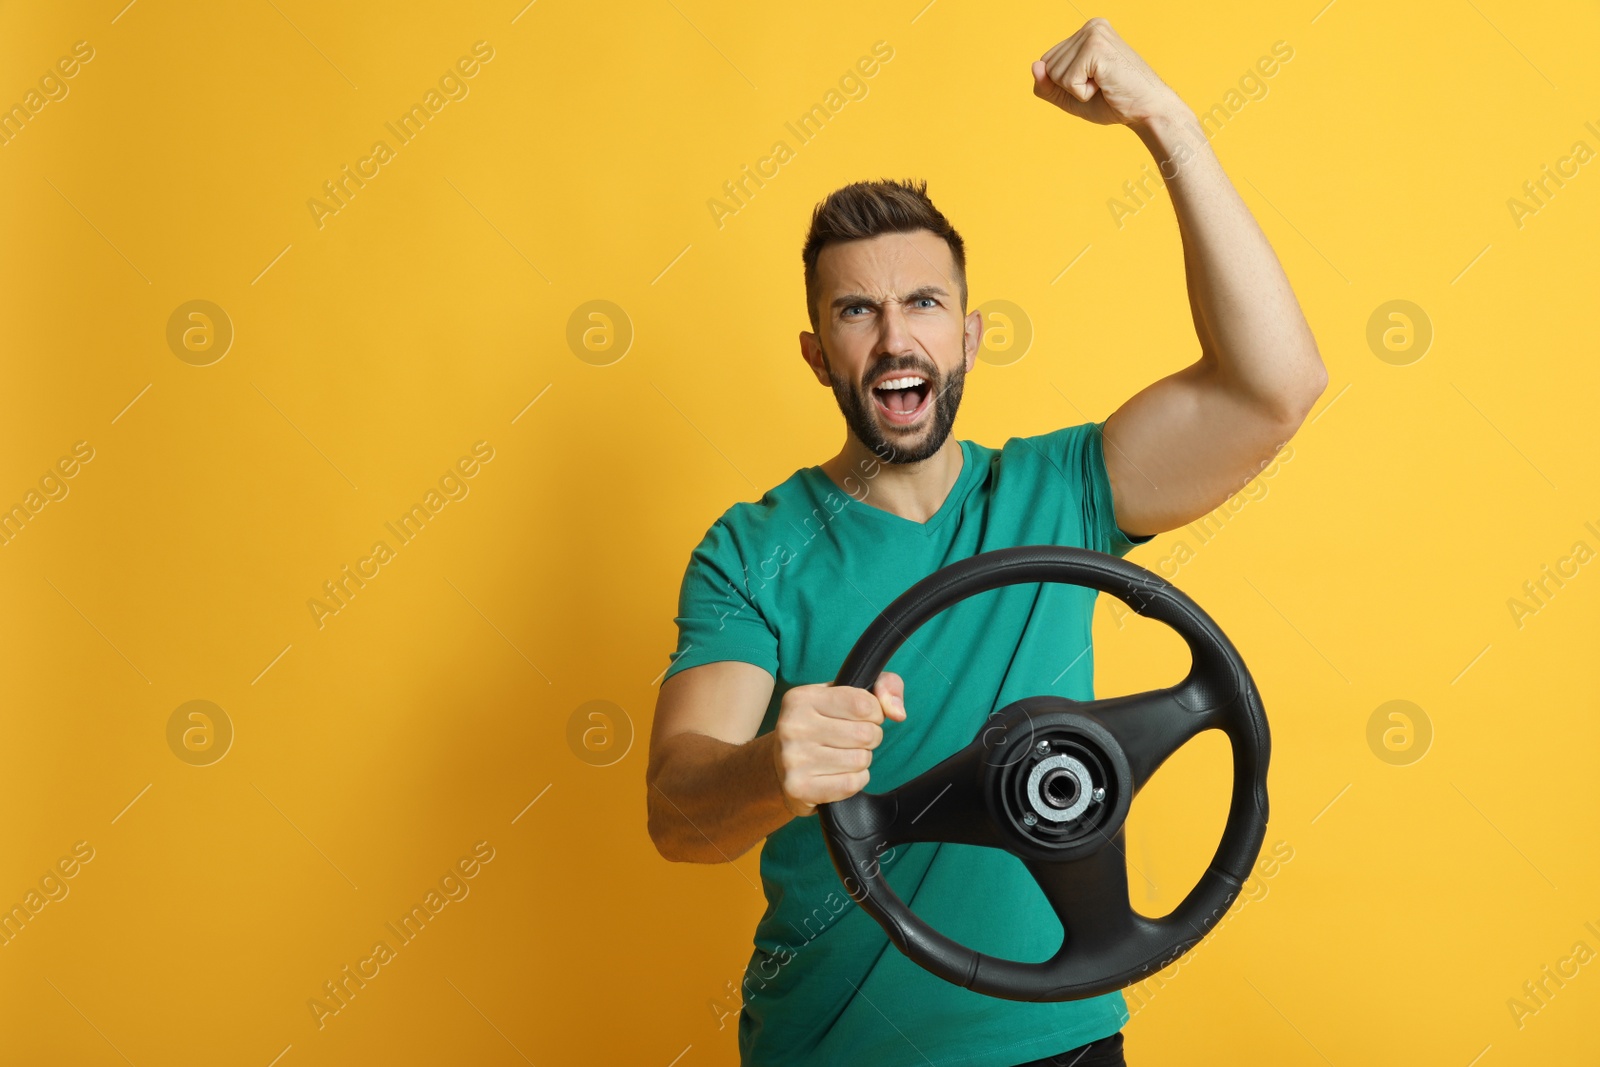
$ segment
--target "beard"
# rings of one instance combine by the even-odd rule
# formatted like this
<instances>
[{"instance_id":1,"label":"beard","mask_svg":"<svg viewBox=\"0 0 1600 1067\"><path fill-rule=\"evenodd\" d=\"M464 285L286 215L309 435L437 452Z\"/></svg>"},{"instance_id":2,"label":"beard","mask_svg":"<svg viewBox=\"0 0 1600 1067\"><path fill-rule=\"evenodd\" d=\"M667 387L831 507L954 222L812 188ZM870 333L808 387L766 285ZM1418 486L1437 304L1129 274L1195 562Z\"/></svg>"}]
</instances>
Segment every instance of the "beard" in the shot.
<instances>
[{"instance_id":1,"label":"beard","mask_svg":"<svg viewBox=\"0 0 1600 1067\"><path fill-rule=\"evenodd\" d=\"M870 389L844 382L833 372L825 350L822 352L836 401L851 433L884 464L905 464L921 462L937 453L951 433L963 393L966 370L964 359L947 378L918 369L905 371L925 377L933 398L930 412L925 413L919 428L903 428L887 423L880 414Z\"/></svg>"}]
</instances>

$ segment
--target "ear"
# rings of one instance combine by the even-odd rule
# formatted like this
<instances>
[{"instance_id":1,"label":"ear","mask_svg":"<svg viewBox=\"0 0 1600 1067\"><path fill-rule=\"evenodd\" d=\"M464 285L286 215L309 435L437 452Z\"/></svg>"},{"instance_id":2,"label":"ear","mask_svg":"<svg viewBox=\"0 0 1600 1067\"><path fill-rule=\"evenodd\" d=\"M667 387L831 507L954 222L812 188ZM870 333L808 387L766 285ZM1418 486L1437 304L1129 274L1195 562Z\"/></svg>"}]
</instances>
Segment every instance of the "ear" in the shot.
<instances>
[{"instance_id":1,"label":"ear","mask_svg":"<svg viewBox=\"0 0 1600 1067\"><path fill-rule=\"evenodd\" d=\"M984 327L981 313L975 309L964 319L964 352L966 359L966 372L970 373L974 368L978 352L981 346Z\"/></svg>"},{"instance_id":2,"label":"ear","mask_svg":"<svg viewBox=\"0 0 1600 1067\"><path fill-rule=\"evenodd\" d=\"M821 347L815 334L809 331L800 331L799 338L802 357L810 368L820 384L832 388L832 384L824 361Z\"/></svg>"}]
</instances>

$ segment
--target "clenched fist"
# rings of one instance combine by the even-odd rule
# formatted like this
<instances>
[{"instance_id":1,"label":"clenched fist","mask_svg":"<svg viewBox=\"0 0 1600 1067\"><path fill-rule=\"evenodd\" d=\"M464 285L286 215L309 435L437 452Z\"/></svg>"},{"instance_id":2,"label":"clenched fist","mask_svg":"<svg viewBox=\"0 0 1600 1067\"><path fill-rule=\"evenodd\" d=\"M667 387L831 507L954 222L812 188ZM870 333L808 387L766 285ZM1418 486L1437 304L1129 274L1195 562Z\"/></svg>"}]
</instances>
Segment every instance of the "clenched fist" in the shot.
<instances>
[{"instance_id":1,"label":"clenched fist","mask_svg":"<svg viewBox=\"0 0 1600 1067\"><path fill-rule=\"evenodd\" d=\"M1090 18L1079 30L1047 51L1032 67L1035 95L1078 117L1099 124L1142 125L1161 112L1182 104L1180 99L1120 37L1105 18Z\"/></svg>"},{"instance_id":2,"label":"clenched fist","mask_svg":"<svg viewBox=\"0 0 1600 1067\"><path fill-rule=\"evenodd\" d=\"M870 690L855 687L818 684L793 687L784 694L775 728L774 763L786 807L795 816L812 816L818 804L841 801L861 791L868 784L872 751L882 742L884 718L905 721L903 677L884 671Z\"/></svg>"}]
</instances>

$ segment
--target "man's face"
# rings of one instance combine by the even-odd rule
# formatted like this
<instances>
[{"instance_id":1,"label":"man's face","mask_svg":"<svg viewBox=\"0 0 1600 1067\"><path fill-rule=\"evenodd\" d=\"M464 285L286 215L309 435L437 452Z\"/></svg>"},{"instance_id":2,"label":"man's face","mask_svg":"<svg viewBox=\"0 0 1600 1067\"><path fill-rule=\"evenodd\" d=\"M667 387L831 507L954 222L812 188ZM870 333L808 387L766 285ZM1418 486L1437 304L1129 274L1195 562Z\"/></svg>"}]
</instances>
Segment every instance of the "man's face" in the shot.
<instances>
[{"instance_id":1,"label":"man's face","mask_svg":"<svg viewBox=\"0 0 1600 1067\"><path fill-rule=\"evenodd\" d=\"M917 463L936 454L951 432L962 395L965 375L974 365L982 331L979 313L964 316L953 257L946 241L926 229L826 245L817 259L818 332L801 332L802 353L821 383L831 386L851 434L883 463ZM881 389L884 382L906 378L922 378L922 383L906 390Z\"/></svg>"}]
</instances>

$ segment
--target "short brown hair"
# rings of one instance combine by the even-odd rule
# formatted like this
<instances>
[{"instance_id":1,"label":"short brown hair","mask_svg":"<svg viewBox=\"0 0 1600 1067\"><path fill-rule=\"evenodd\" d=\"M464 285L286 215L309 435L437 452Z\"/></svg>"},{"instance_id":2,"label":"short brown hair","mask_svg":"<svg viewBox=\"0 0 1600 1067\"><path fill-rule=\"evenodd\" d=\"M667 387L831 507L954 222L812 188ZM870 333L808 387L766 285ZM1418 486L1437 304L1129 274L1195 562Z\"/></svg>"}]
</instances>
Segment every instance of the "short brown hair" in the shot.
<instances>
[{"instance_id":1,"label":"short brown hair","mask_svg":"<svg viewBox=\"0 0 1600 1067\"><path fill-rule=\"evenodd\" d=\"M903 233L926 229L946 241L953 258L963 313L966 308L967 290L963 239L926 194L927 182L880 180L852 183L833 192L815 207L802 254L805 270L805 293L812 330L818 330L817 260L823 247L829 243L869 238L886 233Z\"/></svg>"}]
</instances>

